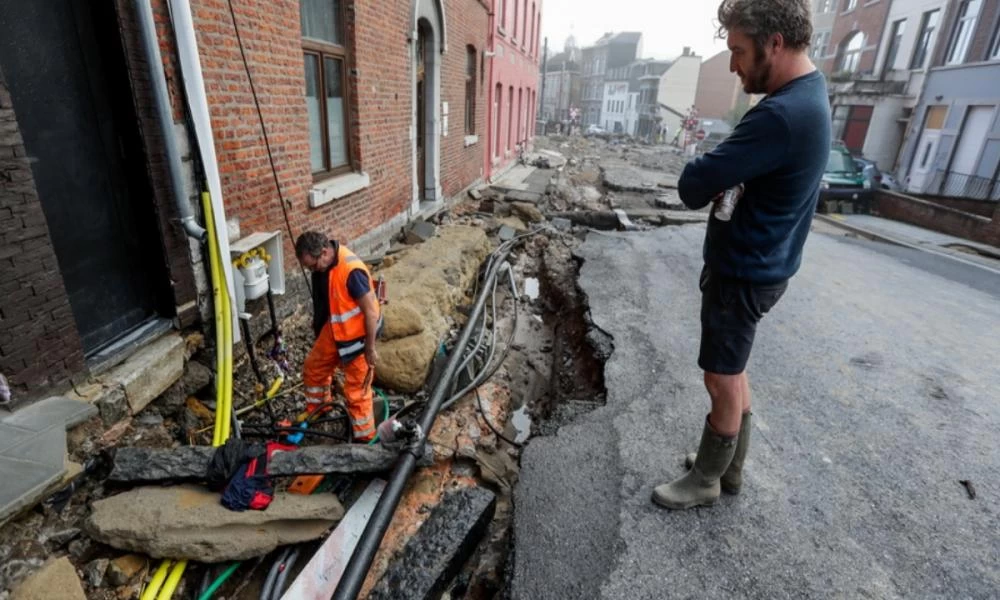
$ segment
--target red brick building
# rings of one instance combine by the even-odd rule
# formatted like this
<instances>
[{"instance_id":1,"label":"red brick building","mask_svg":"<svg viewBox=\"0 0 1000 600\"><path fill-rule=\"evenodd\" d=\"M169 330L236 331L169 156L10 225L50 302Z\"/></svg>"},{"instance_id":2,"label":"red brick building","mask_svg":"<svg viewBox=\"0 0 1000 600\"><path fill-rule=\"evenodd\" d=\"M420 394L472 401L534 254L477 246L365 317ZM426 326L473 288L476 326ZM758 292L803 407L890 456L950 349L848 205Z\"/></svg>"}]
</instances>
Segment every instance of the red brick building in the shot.
<instances>
[{"instance_id":1,"label":"red brick building","mask_svg":"<svg viewBox=\"0 0 1000 600\"><path fill-rule=\"evenodd\" d=\"M862 73L871 73L875 66L877 53L886 17L891 3L890 0L834 0L836 14L830 39L830 49L836 51L834 60L825 62L823 68L827 75Z\"/></svg>"},{"instance_id":2,"label":"red brick building","mask_svg":"<svg viewBox=\"0 0 1000 600\"><path fill-rule=\"evenodd\" d=\"M486 132L489 98L483 59L489 24L488 4L480 0L409 0L391 3L355 0L190 0L231 242L256 232L282 231L291 300L304 288L293 257L291 239L306 229L320 229L363 252L380 244L410 220L483 179L483 143L468 144L467 131ZM141 48L139 16L131 0L96 3L90 11L75 10L70 0L19 4L0 29L0 371L9 378L19 399L31 399L87 369L110 345L156 320L181 328L197 324L211 301L199 244L186 238L178 218L151 92L150 70ZM202 174L185 105L181 73L171 15L185 9L186 1L151 0L177 131L181 142L188 196L199 221Z\"/></svg>"},{"instance_id":3,"label":"red brick building","mask_svg":"<svg viewBox=\"0 0 1000 600\"><path fill-rule=\"evenodd\" d=\"M495 178L516 160L518 144L529 145L534 136L534 125L537 114L539 75L542 49L540 43L542 0L492 0L493 10L489 31L488 49L490 77L488 91L488 136L481 138L473 131L466 143L485 143L483 158L485 174L488 179Z\"/></svg>"}]
</instances>

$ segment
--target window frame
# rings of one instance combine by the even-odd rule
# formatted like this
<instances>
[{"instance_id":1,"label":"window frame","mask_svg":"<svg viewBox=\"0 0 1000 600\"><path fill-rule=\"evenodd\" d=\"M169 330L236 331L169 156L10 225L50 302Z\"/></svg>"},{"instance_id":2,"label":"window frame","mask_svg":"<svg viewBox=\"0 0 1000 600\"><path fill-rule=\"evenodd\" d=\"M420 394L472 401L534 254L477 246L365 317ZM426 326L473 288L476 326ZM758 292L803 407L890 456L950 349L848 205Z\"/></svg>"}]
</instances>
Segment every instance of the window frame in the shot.
<instances>
[{"instance_id":1,"label":"window frame","mask_svg":"<svg viewBox=\"0 0 1000 600\"><path fill-rule=\"evenodd\" d=\"M936 8L925 12L921 15L921 25L917 36L913 55L910 62L910 70L920 70L925 69L928 58L930 58L934 40L937 34L940 24L941 8ZM931 18L937 19L933 26L929 25Z\"/></svg>"},{"instance_id":2,"label":"window frame","mask_svg":"<svg viewBox=\"0 0 1000 600\"><path fill-rule=\"evenodd\" d=\"M986 57L986 61L1000 60L1000 21L999 19L994 29L992 41Z\"/></svg>"},{"instance_id":3,"label":"window frame","mask_svg":"<svg viewBox=\"0 0 1000 600\"><path fill-rule=\"evenodd\" d=\"M843 72L854 73L858 73L860 67L861 57L864 51L865 40L865 36L863 32L859 30L853 33L850 37L846 38L843 44L840 59L837 70ZM849 51L848 49L855 38L860 39L860 45L856 51ZM855 57L853 68L847 69L847 63L849 54Z\"/></svg>"},{"instance_id":4,"label":"window frame","mask_svg":"<svg viewBox=\"0 0 1000 600\"><path fill-rule=\"evenodd\" d=\"M847 13L852 11L857 8L858 0L845 0L845 7L842 12Z\"/></svg>"},{"instance_id":5,"label":"window frame","mask_svg":"<svg viewBox=\"0 0 1000 600\"><path fill-rule=\"evenodd\" d=\"M890 27L889 44L883 65L882 70L883 75L894 69L894 65L899 56L899 51L902 45L903 38L906 32L907 18L902 18L892 22Z\"/></svg>"},{"instance_id":6,"label":"window frame","mask_svg":"<svg viewBox=\"0 0 1000 600\"><path fill-rule=\"evenodd\" d=\"M973 44L978 19L982 9L982 0L961 0L953 27L945 57L944 64L948 66L959 65L964 63ZM976 2L976 12L970 16L969 8L972 4ZM964 36L964 48L960 45ZM968 25L968 30L963 26ZM961 53L957 52L961 47Z\"/></svg>"},{"instance_id":7,"label":"window frame","mask_svg":"<svg viewBox=\"0 0 1000 600\"><path fill-rule=\"evenodd\" d=\"M338 3L339 13L340 37L344 43L340 45L307 37L300 31L304 64L306 66L306 56L312 55L317 57L318 73L318 84L321 100L319 107L324 170L312 172L312 181L316 183L344 174L356 171L353 132L350 127L352 105L350 79L348 66L351 54L346 44L345 7L346 2L342 0ZM340 60L342 66L340 75L344 106L343 115L343 128L346 145L346 164L335 167L331 165L331 152L329 140L329 118L327 113L326 92L326 59Z\"/></svg>"},{"instance_id":8,"label":"window frame","mask_svg":"<svg viewBox=\"0 0 1000 600\"><path fill-rule=\"evenodd\" d=\"M467 45L467 55L465 79L465 92L466 96L465 101L465 135L476 135L476 67L478 55L477 49L472 45Z\"/></svg>"}]
</instances>

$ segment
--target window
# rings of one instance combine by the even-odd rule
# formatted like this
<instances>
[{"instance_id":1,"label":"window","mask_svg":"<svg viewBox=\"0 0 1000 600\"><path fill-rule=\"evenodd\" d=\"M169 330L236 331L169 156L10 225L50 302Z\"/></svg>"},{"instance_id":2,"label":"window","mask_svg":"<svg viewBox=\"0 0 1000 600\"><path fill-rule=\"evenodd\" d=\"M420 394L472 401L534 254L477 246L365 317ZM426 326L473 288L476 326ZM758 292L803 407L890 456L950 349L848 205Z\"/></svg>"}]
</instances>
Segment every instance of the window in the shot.
<instances>
[{"instance_id":1,"label":"window","mask_svg":"<svg viewBox=\"0 0 1000 600\"><path fill-rule=\"evenodd\" d=\"M820 0L819 5L819 11L817 12L824 13L829 13L834 11L834 0Z\"/></svg>"},{"instance_id":2,"label":"window","mask_svg":"<svg viewBox=\"0 0 1000 600\"><path fill-rule=\"evenodd\" d=\"M844 42L840 67L840 71L848 72L852 73L857 71L860 65L860 60L864 45L864 34L861 32L856 32Z\"/></svg>"},{"instance_id":3,"label":"window","mask_svg":"<svg viewBox=\"0 0 1000 600\"><path fill-rule=\"evenodd\" d=\"M883 72L887 72L894 69L897 56L905 30L906 19L893 22L889 42L889 46L884 65Z\"/></svg>"},{"instance_id":4,"label":"window","mask_svg":"<svg viewBox=\"0 0 1000 600\"><path fill-rule=\"evenodd\" d=\"M495 119L493 131L494 139L494 158L499 157L502 145L501 140L502 140L501 127L502 104L503 88L501 83L497 83L494 95L494 111Z\"/></svg>"},{"instance_id":5,"label":"window","mask_svg":"<svg viewBox=\"0 0 1000 600\"><path fill-rule=\"evenodd\" d=\"M349 84L345 66L348 56L344 38L341 5L340 0L302 0L300 4L300 17L303 41L307 108L309 119L310 151L311 168L314 176L321 177L351 170L350 136L347 105Z\"/></svg>"},{"instance_id":6,"label":"window","mask_svg":"<svg viewBox=\"0 0 1000 600\"><path fill-rule=\"evenodd\" d=\"M497 0L497 8L496 12L499 16L499 29L504 31L506 24L506 5L505 0Z\"/></svg>"},{"instance_id":7,"label":"window","mask_svg":"<svg viewBox=\"0 0 1000 600\"><path fill-rule=\"evenodd\" d=\"M916 41L916 45L914 55L910 67L912 69L922 69L924 66L929 53L932 47L933 40L940 18L940 9L935 9L924 13L921 20L920 32Z\"/></svg>"},{"instance_id":8,"label":"window","mask_svg":"<svg viewBox=\"0 0 1000 600\"><path fill-rule=\"evenodd\" d=\"M960 4L958 11L958 16L945 62L948 65L960 64L964 61L974 32L976 22L981 5L981 0L963 0Z\"/></svg>"},{"instance_id":9,"label":"window","mask_svg":"<svg viewBox=\"0 0 1000 600\"><path fill-rule=\"evenodd\" d=\"M852 10L856 8L857 4L857 0L845 0L845 5L844 12L847 12Z\"/></svg>"},{"instance_id":10,"label":"window","mask_svg":"<svg viewBox=\"0 0 1000 600\"><path fill-rule=\"evenodd\" d=\"M532 17L530 34L529 41L529 54L533 55L537 52L537 48L535 46L535 35L537 15L535 5L533 2L531 13Z\"/></svg>"},{"instance_id":11,"label":"window","mask_svg":"<svg viewBox=\"0 0 1000 600\"><path fill-rule=\"evenodd\" d=\"M514 90L513 86L509 86L508 103L508 129L507 144L506 148L508 152L512 149L514 136Z\"/></svg>"},{"instance_id":12,"label":"window","mask_svg":"<svg viewBox=\"0 0 1000 600\"><path fill-rule=\"evenodd\" d=\"M467 67L466 71L465 102L466 117L465 128L467 135L474 135L476 131L475 98L476 94L476 65L477 53L475 47L467 46Z\"/></svg>"},{"instance_id":13,"label":"window","mask_svg":"<svg viewBox=\"0 0 1000 600\"><path fill-rule=\"evenodd\" d=\"M514 4L514 20L511 28L512 30L512 38L516 39L518 30L520 15L519 8L520 4L519 0L513 0Z\"/></svg>"},{"instance_id":14,"label":"window","mask_svg":"<svg viewBox=\"0 0 1000 600\"><path fill-rule=\"evenodd\" d=\"M814 38L812 52L812 58L821 59L827 55L827 47L829 43L831 32L829 31L815 33Z\"/></svg>"},{"instance_id":15,"label":"window","mask_svg":"<svg viewBox=\"0 0 1000 600\"><path fill-rule=\"evenodd\" d=\"M987 56L988 60L995 60L1000 59L1000 23L998 23L997 29L994 33L994 37L989 55Z\"/></svg>"}]
</instances>

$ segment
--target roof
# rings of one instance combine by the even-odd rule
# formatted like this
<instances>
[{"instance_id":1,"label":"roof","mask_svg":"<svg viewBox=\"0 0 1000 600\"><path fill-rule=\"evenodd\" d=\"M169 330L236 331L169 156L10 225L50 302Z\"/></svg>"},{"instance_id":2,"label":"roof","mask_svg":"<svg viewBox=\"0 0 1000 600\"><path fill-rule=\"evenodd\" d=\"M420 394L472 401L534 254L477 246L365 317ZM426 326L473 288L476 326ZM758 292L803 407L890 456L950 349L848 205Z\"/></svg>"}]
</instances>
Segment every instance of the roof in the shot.
<instances>
[{"instance_id":1,"label":"roof","mask_svg":"<svg viewBox=\"0 0 1000 600\"><path fill-rule=\"evenodd\" d=\"M611 39L611 43L619 43L628 44L637 43L641 40L642 32L620 32Z\"/></svg>"}]
</instances>

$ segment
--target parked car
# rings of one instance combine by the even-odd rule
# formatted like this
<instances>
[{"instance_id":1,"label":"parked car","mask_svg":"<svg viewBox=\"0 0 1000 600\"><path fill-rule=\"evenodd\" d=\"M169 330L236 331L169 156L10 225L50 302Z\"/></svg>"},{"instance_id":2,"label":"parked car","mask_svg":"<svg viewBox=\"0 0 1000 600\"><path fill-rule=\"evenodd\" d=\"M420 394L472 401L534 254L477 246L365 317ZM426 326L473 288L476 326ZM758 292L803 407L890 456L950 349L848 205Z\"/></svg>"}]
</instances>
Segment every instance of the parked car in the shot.
<instances>
[{"instance_id":1,"label":"parked car","mask_svg":"<svg viewBox=\"0 0 1000 600\"><path fill-rule=\"evenodd\" d=\"M835 144L831 147L826 168L822 177L818 211L822 213L835 212L844 212L849 207L852 212L866 213L870 211L873 194L873 181L867 178L846 148L839 144Z\"/></svg>"},{"instance_id":2,"label":"parked car","mask_svg":"<svg viewBox=\"0 0 1000 600\"><path fill-rule=\"evenodd\" d=\"M881 172L876 163L873 161L863 157L855 157L854 162L862 172L866 179L872 182L872 189L883 189L897 191L901 189L898 183L891 174Z\"/></svg>"},{"instance_id":3,"label":"parked car","mask_svg":"<svg viewBox=\"0 0 1000 600\"><path fill-rule=\"evenodd\" d=\"M588 136L604 135L607 133L605 129L596 124L592 124L586 128L584 136Z\"/></svg>"}]
</instances>

